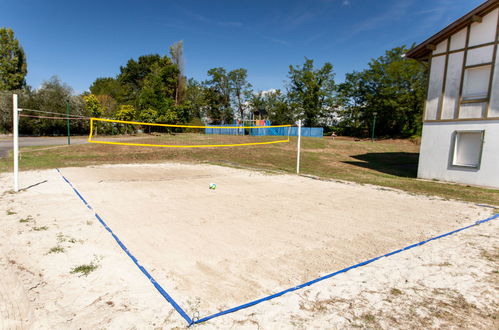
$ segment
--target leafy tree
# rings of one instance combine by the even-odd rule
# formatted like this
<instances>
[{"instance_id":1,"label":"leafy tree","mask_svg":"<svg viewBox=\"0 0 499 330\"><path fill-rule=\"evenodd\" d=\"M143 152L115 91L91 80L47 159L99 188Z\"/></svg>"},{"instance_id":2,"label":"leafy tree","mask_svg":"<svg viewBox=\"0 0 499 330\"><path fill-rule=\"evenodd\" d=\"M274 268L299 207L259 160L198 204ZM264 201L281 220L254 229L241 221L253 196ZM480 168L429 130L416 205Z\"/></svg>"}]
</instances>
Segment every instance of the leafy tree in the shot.
<instances>
[{"instance_id":1,"label":"leafy tree","mask_svg":"<svg viewBox=\"0 0 499 330\"><path fill-rule=\"evenodd\" d=\"M212 87L208 87L210 88L205 89L204 95L204 99L206 103L206 115L209 119L211 124L215 124L228 123L233 121L233 113L230 107L227 106L226 96L222 94L219 90Z\"/></svg>"},{"instance_id":2,"label":"leafy tree","mask_svg":"<svg viewBox=\"0 0 499 330\"><path fill-rule=\"evenodd\" d=\"M135 117L135 109L133 105L120 105L117 112L116 113L116 119L124 121L133 121ZM121 125L123 126L118 126L118 133L123 133L128 134L128 129L130 125L126 124Z\"/></svg>"},{"instance_id":3,"label":"leafy tree","mask_svg":"<svg viewBox=\"0 0 499 330\"><path fill-rule=\"evenodd\" d=\"M421 133L421 122L427 86L427 66L412 59L402 57L408 50L404 45L387 51L385 55L370 61L369 68L361 72L347 75L345 82L340 89L343 96L345 110L341 112L353 126L353 134L361 134L371 131L374 113L377 112L376 131L378 135L391 136L409 136Z\"/></svg>"},{"instance_id":4,"label":"leafy tree","mask_svg":"<svg viewBox=\"0 0 499 330\"><path fill-rule=\"evenodd\" d=\"M26 87L20 95L20 106L27 109L34 109L51 112L48 116L62 117L64 118L66 114L66 105L69 101L70 109L72 115L87 116L91 115L85 106L85 102L81 96L73 95L73 91L71 87L65 83L61 82L59 78L55 76L44 82L36 91ZM20 122L20 133L30 135L63 135L67 134L67 125L66 120L52 120L32 118L25 117ZM88 133L88 120L70 120L71 134L84 134ZM26 114L35 114L27 111Z\"/></svg>"},{"instance_id":5,"label":"leafy tree","mask_svg":"<svg viewBox=\"0 0 499 330\"><path fill-rule=\"evenodd\" d=\"M116 114L116 119L124 121L130 121L134 120L135 116L135 109L133 105L120 105Z\"/></svg>"},{"instance_id":6,"label":"leafy tree","mask_svg":"<svg viewBox=\"0 0 499 330\"><path fill-rule=\"evenodd\" d=\"M305 58L305 62L302 67L290 65L289 68L288 78L290 79L288 87L288 97L293 104L298 110L299 116L305 120L304 123L305 126L316 126L320 123L321 117L323 117L333 110L335 103L334 94L336 90L334 79L333 67L331 63L325 63L321 69L314 69L313 60Z\"/></svg>"},{"instance_id":7,"label":"leafy tree","mask_svg":"<svg viewBox=\"0 0 499 330\"><path fill-rule=\"evenodd\" d=\"M221 67L209 69L208 73L209 79L204 83L208 87L205 94L207 103L208 115L214 123L218 123L222 122L226 123L233 120L233 115L230 103L231 88L228 75L225 69Z\"/></svg>"},{"instance_id":8,"label":"leafy tree","mask_svg":"<svg viewBox=\"0 0 499 330\"><path fill-rule=\"evenodd\" d=\"M121 120L127 121L131 121L134 120L135 116L135 108L133 105L127 104L123 104L118 107L118 111L116 113L116 119Z\"/></svg>"},{"instance_id":9,"label":"leafy tree","mask_svg":"<svg viewBox=\"0 0 499 330\"><path fill-rule=\"evenodd\" d=\"M163 86L161 86L163 94L160 98L174 98L175 93L175 89L177 85L177 78L179 73L178 69L167 56L162 57L159 54L140 56L136 62L134 59L129 60L126 66L120 68L120 73L117 78L122 87L123 93L123 98L119 101L122 103L136 103L146 82L149 75L153 74L162 81Z\"/></svg>"},{"instance_id":10,"label":"leafy tree","mask_svg":"<svg viewBox=\"0 0 499 330\"><path fill-rule=\"evenodd\" d=\"M177 83L176 78L178 74L178 69L172 65L161 66L158 64L153 66L153 71L144 79L144 86L140 92L138 100L139 113L145 109L155 109L158 113L157 120L164 123L175 123L179 121L185 122L188 121L182 110L174 105L174 99L176 84Z\"/></svg>"},{"instance_id":11,"label":"leafy tree","mask_svg":"<svg viewBox=\"0 0 499 330\"><path fill-rule=\"evenodd\" d=\"M141 122L150 123L154 123L157 121L158 113L156 110L149 108L147 109L145 109L140 112L139 119ZM149 134L151 131L151 126L148 125L147 127Z\"/></svg>"},{"instance_id":12,"label":"leafy tree","mask_svg":"<svg viewBox=\"0 0 499 330\"><path fill-rule=\"evenodd\" d=\"M9 28L0 28L0 90L14 90L21 89L27 85L25 79L27 72L27 66L26 57L23 49L20 45L18 40L14 36L13 30Z\"/></svg>"},{"instance_id":13,"label":"leafy tree","mask_svg":"<svg viewBox=\"0 0 499 330\"><path fill-rule=\"evenodd\" d=\"M102 95L96 95L96 97L98 101L101 106L103 111L102 115L105 117L112 118L117 110L118 105L116 100L111 96L109 95L104 94Z\"/></svg>"},{"instance_id":14,"label":"leafy tree","mask_svg":"<svg viewBox=\"0 0 499 330\"><path fill-rule=\"evenodd\" d=\"M142 122L150 123L154 123L157 121L158 113L157 111L151 108L150 108L143 110L140 112L139 119Z\"/></svg>"},{"instance_id":15,"label":"leafy tree","mask_svg":"<svg viewBox=\"0 0 499 330\"><path fill-rule=\"evenodd\" d=\"M185 97L186 102L188 102L190 110L190 117L202 118L204 114L203 111L206 107L205 88L202 84L192 78L188 80L187 85Z\"/></svg>"},{"instance_id":16,"label":"leafy tree","mask_svg":"<svg viewBox=\"0 0 499 330\"><path fill-rule=\"evenodd\" d=\"M279 125L290 124L294 122L296 115L289 103L285 94L283 94L279 89L274 91L270 91L263 93L262 92L256 95L254 95L250 102L253 109L258 110L264 109L267 113L268 119L275 125Z\"/></svg>"},{"instance_id":17,"label":"leafy tree","mask_svg":"<svg viewBox=\"0 0 499 330\"><path fill-rule=\"evenodd\" d=\"M109 77L105 78L97 78L92 84L89 89L91 93L97 96L103 95L107 95L111 97L116 100L121 100L123 91L119 81L114 78Z\"/></svg>"},{"instance_id":18,"label":"leafy tree","mask_svg":"<svg viewBox=\"0 0 499 330\"><path fill-rule=\"evenodd\" d=\"M244 118L244 105L248 99L252 96L251 84L247 80L247 70L242 68L233 70L228 73L228 77L230 89L230 93L232 94L233 98L233 102L239 113L240 119L243 120Z\"/></svg>"},{"instance_id":19,"label":"leafy tree","mask_svg":"<svg viewBox=\"0 0 499 330\"><path fill-rule=\"evenodd\" d=\"M94 94L90 94L83 97L85 101L85 103L86 109L90 112L93 117L97 117L97 118L102 116L103 112L102 106L100 104L97 98Z\"/></svg>"},{"instance_id":20,"label":"leafy tree","mask_svg":"<svg viewBox=\"0 0 499 330\"><path fill-rule=\"evenodd\" d=\"M367 92L367 81L364 72L354 72L346 74L345 81L338 86L338 95L340 106L337 112L340 122L338 128L341 134L348 135L360 135L361 131L366 129L364 122L363 113L367 108L366 94Z\"/></svg>"}]
</instances>

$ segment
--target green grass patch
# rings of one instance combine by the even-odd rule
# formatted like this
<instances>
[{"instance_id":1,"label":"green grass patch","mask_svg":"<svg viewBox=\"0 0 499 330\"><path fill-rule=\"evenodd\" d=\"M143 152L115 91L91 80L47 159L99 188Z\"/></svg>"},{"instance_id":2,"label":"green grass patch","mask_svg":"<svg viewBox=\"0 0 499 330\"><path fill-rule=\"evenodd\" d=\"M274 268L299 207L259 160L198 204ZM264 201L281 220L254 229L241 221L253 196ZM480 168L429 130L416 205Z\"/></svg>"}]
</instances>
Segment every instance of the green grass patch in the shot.
<instances>
[{"instance_id":1,"label":"green grass patch","mask_svg":"<svg viewBox=\"0 0 499 330\"><path fill-rule=\"evenodd\" d=\"M349 138L311 138L303 137L301 149L301 173L328 179L336 179L376 185L403 190L410 193L435 196L443 198L495 205L499 205L499 190L433 181L425 181L416 179L419 154L419 145L408 140L380 140L374 142ZM30 152L22 153L20 164L22 170L44 169L61 167L97 165L102 164L179 162L194 163L206 163L230 166L238 166L273 171L296 173L296 137L291 137L291 143L284 143L254 146L219 148L163 148L91 144L73 145L69 147L46 150L36 150L32 147ZM0 171L11 171L11 161L0 162ZM179 134L174 138L182 138Z\"/></svg>"},{"instance_id":2,"label":"green grass patch","mask_svg":"<svg viewBox=\"0 0 499 330\"><path fill-rule=\"evenodd\" d=\"M94 264L95 263L91 263L89 264L85 264L77 266L71 269L70 273L73 274L80 274L86 276L90 273L98 268L98 265Z\"/></svg>"},{"instance_id":3,"label":"green grass patch","mask_svg":"<svg viewBox=\"0 0 499 330\"><path fill-rule=\"evenodd\" d=\"M7 215L12 215L17 214L17 213L11 210L8 210L6 211Z\"/></svg>"},{"instance_id":4,"label":"green grass patch","mask_svg":"<svg viewBox=\"0 0 499 330\"><path fill-rule=\"evenodd\" d=\"M48 230L48 227L46 226L43 226L39 227L33 227L32 229L35 231L44 231Z\"/></svg>"},{"instance_id":5,"label":"green grass patch","mask_svg":"<svg viewBox=\"0 0 499 330\"><path fill-rule=\"evenodd\" d=\"M27 223L33 220L32 216L30 215L26 216L28 217L22 218L18 221L21 223Z\"/></svg>"},{"instance_id":6,"label":"green grass patch","mask_svg":"<svg viewBox=\"0 0 499 330\"><path fill-rule=\"evenodd\" d=\"M62 253L66 250L62 247L60 246L56 246L52 248L51 248L48 253Z\"/></svg>"},{"instance_id":7,"label":"green grass patch","mask_svg":"<svg viewBox=\"0 0 499 330\"><path fill-rule=\"evenodd\" d=\"M393 295L398 296L396 295L401 295L402 293L403 292L399 289L397 288L393 288L390 290L390 294Z\"/></svg>"}]
</instances>

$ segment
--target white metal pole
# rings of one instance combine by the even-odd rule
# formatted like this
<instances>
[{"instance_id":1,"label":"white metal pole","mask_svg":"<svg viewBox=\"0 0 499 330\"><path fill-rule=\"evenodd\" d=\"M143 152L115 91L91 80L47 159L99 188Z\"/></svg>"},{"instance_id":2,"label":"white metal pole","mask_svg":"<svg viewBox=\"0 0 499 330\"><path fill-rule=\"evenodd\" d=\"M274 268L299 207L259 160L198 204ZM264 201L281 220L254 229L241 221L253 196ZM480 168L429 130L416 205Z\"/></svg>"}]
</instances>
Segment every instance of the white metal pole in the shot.
<instances>
[{"instance_id":1,"label":"white metal pole","mask_svg":"<svg viewBox=\"0 0 499 330\"><path fill-rule=\"evenodd\" d=\"M14 191L17 192L19 191L19 175L18 170L19 172L18 166L19 148L18 115L18 95L13 93L13 148L14 176Z\"/></svg>"},{"instance_id":2,"label":"white metal pole","mask_svg":"<svg viewBox=\"0 0 499 330\"><path fill-rule=\"evenodd\" d=\"M300 170L300 156L301 138L301 128L302 124L301 123L301 118L298 122L298 133L297 150L297 158L296 173L299 174Z\"/></svg>"}]
</instances>

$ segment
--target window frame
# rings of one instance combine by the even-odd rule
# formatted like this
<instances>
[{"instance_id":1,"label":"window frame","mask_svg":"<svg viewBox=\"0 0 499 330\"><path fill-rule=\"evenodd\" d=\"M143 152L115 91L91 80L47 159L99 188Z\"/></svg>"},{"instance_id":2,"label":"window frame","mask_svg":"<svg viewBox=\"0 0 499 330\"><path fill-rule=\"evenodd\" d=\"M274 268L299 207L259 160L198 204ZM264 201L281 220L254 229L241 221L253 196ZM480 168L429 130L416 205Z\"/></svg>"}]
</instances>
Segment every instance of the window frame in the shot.
<instances>
[{"instance_id":1,"label":"window frame","mask_svg":"<svg viewBox=\"0 0 499 330\"><path fill-rule=\"evenodd\" d=\"M492 63L482 63L477 65L465 66L464 68L463 79L462 83L461 104L466 103L484 103L488 101L490 96L489 93L491 81L490 76L493 69ZM484 95L467 97L465 95L467 83L470 71L476 70L482 68L488 68L488 78L486 81L486 87Z\"/></svg>"},{"instance_id":2,"label":"window frame","mask_svg":"<svg viewBox=\"0 0 499 330\"><path fill-rule=\"evenodd\" d=\"M453 139L452 154L450 158L450 166L454 168L472 169L479 170L481 166L482 161L483 147L485 140L485 130L457 130L453 132ZM478 161L477 165L456 164L457 149L459 140L459 133L480 133L480 148L478 156Z\"/></svg>"}]
</instances>

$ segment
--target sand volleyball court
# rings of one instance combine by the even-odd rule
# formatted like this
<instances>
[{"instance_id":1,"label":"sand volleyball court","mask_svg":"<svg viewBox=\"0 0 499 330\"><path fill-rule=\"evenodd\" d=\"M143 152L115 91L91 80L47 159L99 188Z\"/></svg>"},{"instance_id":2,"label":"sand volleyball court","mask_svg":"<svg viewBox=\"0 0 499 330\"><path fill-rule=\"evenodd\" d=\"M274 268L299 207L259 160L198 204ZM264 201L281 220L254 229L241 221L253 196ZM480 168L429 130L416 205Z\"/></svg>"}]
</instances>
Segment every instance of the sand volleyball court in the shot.
<instances>
[{"instance_id":1,"label":"sand volleyball court","mask_svg":"<svg viewBox=\"0 0 499 330\"><path fill-rule=\"evenodd\" d=\"M48 253L43 256L50 260L43 272L49 275L76 265L70 261L87 255L87 260L96 265L107 264L107 272L88 284L89 290L78 291L83 304L96 302L85 294L100 290L132 290L139 297L147 297L152 313L156 310L171 312L171 308L93 216L96 211L136 258L187 313L201 317L243 304L314 279L348 266L394 250L490 216L490 210L472 204L414 195L379 187L349 183L317 180L299 176L264 173L209 165L155 164L151 165L113 165L78 168L64 168L60 171L74 186L94 210L88 210L56 170L22 173L24 182L41 183L21 193L26 195L17 212L29 212L38 227L46 226L48 230L32 230L36 227L28 220L26 226L31 225L23 235L32 235L31 244L67 245L66 253L57 254ZM71 245L68 241L82 235L89 239ZM217 189L209 190L209 183L216 183ZM133 307L133 301L128 301L127 308Z\"/></svg>"}]
</instances>

